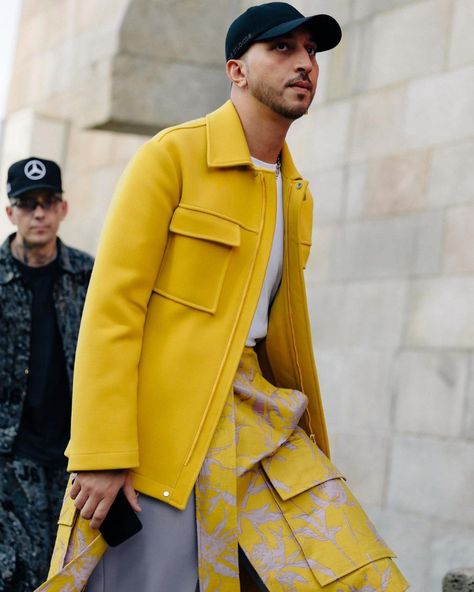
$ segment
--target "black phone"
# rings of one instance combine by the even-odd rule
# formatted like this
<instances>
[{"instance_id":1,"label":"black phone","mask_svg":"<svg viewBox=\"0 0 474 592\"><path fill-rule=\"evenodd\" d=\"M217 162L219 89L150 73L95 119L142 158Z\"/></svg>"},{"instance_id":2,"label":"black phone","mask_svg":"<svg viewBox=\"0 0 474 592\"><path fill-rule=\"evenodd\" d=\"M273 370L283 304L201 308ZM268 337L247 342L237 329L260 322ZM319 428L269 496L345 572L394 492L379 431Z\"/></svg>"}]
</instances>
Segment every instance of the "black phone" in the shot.
<instances>
[{"instance_id":1,"label":"black phone","mask_svg":"<svg viewBox=\"0 0 474 592\"><path fill-rule=\"evenodd\" d=\"M122 489L120 489L116 497L99 529L107 544L112 547L116 547L137 533L142 529L142 523L128 501Z\"/></svg>"}]
</instances>

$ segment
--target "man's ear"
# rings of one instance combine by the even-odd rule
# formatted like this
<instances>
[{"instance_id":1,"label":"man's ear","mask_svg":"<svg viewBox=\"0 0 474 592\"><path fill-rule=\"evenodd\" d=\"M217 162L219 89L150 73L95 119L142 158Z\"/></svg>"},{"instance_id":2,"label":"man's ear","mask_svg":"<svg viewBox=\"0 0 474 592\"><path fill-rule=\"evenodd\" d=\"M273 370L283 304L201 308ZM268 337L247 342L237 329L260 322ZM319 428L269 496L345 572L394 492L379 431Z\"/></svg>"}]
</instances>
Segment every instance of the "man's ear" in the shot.
<instances>
[{"instance_id":1,"label":"man's ear","mask_svg":"<svg viewBox=\"0 0 474 592\"><path fill-rule=\"evenodd\" d=\"M66 200L62 200L64 201L59 202L61 209L61 217L60 215L61 222L65 218L67 214L69 209L68 203Z\"/></svg>"},{"instance_id":2,"label":"man's ear","mask_svg":"<svg viewBox=\"0 0 474 592\"><path fill-rule=\"evenodd\" d=\"M226 72L227 76L232 83L233 84L241 88L245 87L247 85L247 81L246 64L244 60L238 59L233 59L226 62Z\"/></svg>"},{"instance_id":3,"label":"man's ear","mask_svg":"<svg viewBox=\"0 0 474 592\"><path fill-rule=\"evenodd\" d=\"M6 213L8 218L12 224L16 225L16 223L14 219L14 211L12 206L11 205L7 205L5 209Z\"/></svg>"}]
</instances>

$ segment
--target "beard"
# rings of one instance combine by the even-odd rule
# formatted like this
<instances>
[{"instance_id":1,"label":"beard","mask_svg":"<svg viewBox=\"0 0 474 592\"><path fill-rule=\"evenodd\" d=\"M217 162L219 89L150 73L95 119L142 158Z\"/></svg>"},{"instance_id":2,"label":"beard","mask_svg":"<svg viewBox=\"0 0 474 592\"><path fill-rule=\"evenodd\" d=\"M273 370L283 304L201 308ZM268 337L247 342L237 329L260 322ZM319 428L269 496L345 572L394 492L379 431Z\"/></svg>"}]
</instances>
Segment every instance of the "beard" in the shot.
<instances>
[{"instance_id":1,"label":"beard","mask_svg":"<svg viewBox=\"0 0 474 592\"><path fill-rule=\"evenodd\" d=\"M307 93L302 94L302 99L300 104L294 102L290 103L284 96L284 91L278 91L261 81L254 82L249 79L248 84L250 93L260 102L269 108L275 113L293 121L298 119L306 113L313 99L314 93L311 95L309 103L306 102L307 98Z\"/></svg>"}]
</instances>

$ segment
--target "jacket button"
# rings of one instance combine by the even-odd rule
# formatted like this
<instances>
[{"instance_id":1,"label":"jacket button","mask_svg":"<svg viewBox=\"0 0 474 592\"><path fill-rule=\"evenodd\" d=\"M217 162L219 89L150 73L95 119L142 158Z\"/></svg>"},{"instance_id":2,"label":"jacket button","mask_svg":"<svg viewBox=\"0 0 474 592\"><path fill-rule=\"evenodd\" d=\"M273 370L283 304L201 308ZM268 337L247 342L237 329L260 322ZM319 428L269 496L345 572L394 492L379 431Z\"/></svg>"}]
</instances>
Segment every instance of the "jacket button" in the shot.
<instances>
[{"instance_id":1,"label":"jacket button","mask_svg":"<svg viewBox=\"0 0 474 592\"><path fill-rule=\"evenodd\" d=\"M297 190L298 189L301 189L303 186L304 185L300 182L299 181L296 185Z\"/></svg>"},{"instance_id":2,"label":"jacket button","mask_svg":"<svg viewBox=\"0 0 474 592\"><path fill-rule=\"evenodd\" d=\"M170 492L166 490L163 492L163 496L165 497L169 497L170 493Z\"/></svg>"},{"instance_id":3,"label":"jacket button","mask_svg":"<svg viewBox=\"0 0 474 592\"><path fill-rule=\"evenodd\" d=\"M25 368L24 373L26 375L30 374L29 373L29 368Z\"/></svg>"}]
</instances>

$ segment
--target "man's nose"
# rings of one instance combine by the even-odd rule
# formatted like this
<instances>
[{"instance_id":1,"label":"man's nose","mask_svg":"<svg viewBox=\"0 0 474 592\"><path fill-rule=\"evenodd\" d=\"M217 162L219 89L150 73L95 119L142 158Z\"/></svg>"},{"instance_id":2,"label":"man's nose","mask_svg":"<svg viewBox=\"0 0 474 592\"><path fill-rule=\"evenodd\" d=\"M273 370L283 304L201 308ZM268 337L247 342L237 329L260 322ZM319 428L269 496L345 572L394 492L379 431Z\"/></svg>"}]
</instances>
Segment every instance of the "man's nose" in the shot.
<instances>
[{"instance_id":1,"label":"man's nose","mask_svg":"<svg viewBox=\"0 0 474 592\"><path fill-rule=\"evenodd\" d=\"M297 71L304 71L307 75L312 71L315 66L313 61L306 48L304 48L298 52L296 66Z\"/></svg>"},{"instance_id":2,"label":"man's nose","mask_svg":"<svg viewBox=\"0 0 474 592\"><path fill-rule=\"evenodd\" d=\"M39 203L37 203L33 211L34 218L35 217L43 217L45 214L46 209L45 208L43 204Z\"/></svg>"}]
</instances>

